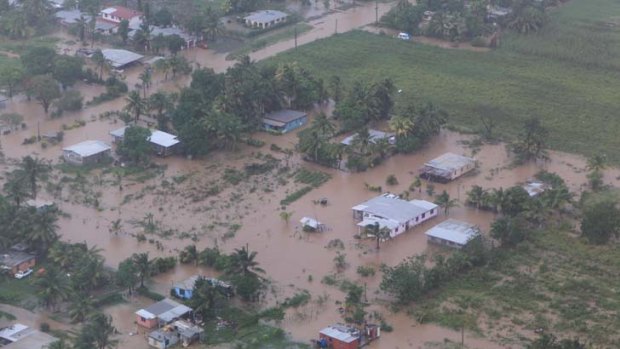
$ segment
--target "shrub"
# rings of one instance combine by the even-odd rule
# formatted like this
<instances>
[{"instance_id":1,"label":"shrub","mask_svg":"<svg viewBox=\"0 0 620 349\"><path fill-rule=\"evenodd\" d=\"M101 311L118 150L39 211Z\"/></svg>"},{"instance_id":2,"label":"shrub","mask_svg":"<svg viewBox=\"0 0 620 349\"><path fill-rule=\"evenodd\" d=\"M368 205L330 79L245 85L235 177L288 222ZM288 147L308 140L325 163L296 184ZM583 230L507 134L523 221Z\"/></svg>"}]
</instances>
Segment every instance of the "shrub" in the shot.
<instances>
[{"instance_id":1,"label":"shrub","mask_svg":"<svg viewBox=\"0 0 620 349\"><path fill-rule=\"evenodd\" d=\"M50 331L50 325L46 322L42 322L40 325L40 330L41 332L45 332L46 333Z\"/></svg>"},{"instance_id":2,"label":"shrub","mask_svg":"<svg viewBox=\"0 0 620 349\"><path fill-rule=\"evenodd\" d=\"M373 267L369 266L360 266L357 268L357 272L360 276L365 277L374 276L375 274L375 270Z\"/></svg>"},{"instance_id":3,"label":"shrub","mask_svg":"<svg viewBox=\"0 0 620 349\"><path fill-rule=\"evenodd\" d=\"M474 47L487 47L487 40L484 38L479 36L477 37L476 37L471 41L471 45Z\"/></svg>"},{"instance_id":4,"label":"shrub","mask_svg":"<svg viewBox=\"0 0 620 349\"><path fill-rule=\"evenodd\" d=\"M399 183L397 178L394 174L390 174L386 179L386 184L389 185L397 185Z\"/></svg>"},{"instance_id":5,"label":"shrub","mask_svg":"<svg viewBox=\"0 0 620 349\"><path fill-rule=\"evenodd\" d=\"M80 92L72 90L73 91L67 91L61 98L57 103L57 107L62 111L74 111L81 110L83 106L83 98Z\"/></svg>"}]
</instances>

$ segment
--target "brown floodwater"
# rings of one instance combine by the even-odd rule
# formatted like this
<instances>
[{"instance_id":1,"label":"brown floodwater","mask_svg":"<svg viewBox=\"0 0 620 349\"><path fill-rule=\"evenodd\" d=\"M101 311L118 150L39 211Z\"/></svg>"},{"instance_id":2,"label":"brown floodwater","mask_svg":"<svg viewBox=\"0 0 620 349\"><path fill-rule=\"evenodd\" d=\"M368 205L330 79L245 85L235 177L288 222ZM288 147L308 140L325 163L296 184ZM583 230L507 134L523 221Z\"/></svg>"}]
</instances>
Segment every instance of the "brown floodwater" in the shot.
<instances>
[{"instance_id":1,"label":"brown floodwater","mask_svg":"<svg viewBox=\"0 0 620 349\"><path fill-rule=\"evenodd\" d=\"M336 273L333 261L336 251L324 247L333 239L343 240L348 268L339 276L365 285L368 299L396 330L386 334L370 348L420 348L427 342L460 341L460 333L434 325L420 325L403 313L393 313L383 305L386 299L378 290L380 275L363 279L355 272L358 265L394 265L410 255L437 252L438 248L427 244L423 231L447 218L444 214L382 245L377 252L373 241L360 241L354 238L357 228L351 214L351 207L377 194L365 190L365 182L399 194L407 189L424 162L448 151L471 156L471 150L460 143L470 136L444 131L422 150L412 155L396 155L364 173L348 173L303 162L297 154L290 159L291 168L304 167L329 173L332 177L327 183L305 195L286 209L294 214L287 225L279 216L281 199L299 187L290 178L287 185L278 184L274 177L259 177L235 186L226 186L219 195L194 203L187 194L221 180L222 167L239 168L256 160L257 153L268 153L282 160L284 155L269 150L271 143L283 148L292 148L297 140L295 133L279 136L260 133L255 136L267 143L262 149L242 147L237 152L216 152L200 160L188 160L178 156L154 161L167 167L163 174L137 184L126 179L122 192L106 178L103 182L95 180L100 171L93 171L88 190L101 195L99 210L76 202L75 194L64 189L58 206L72 217L62 219L59 226L62 239L75 242L83 241L101 248L107 264L113 267L136 252L149 252L151 257L177 255L179 250L192 243L190 239L152 237L161 243L161 249L153 243L137 241L131 234L141 230L132 223L151 213L162 228L197 233L200 239L195 243L199 249L217 244L226 253L245 245L258 252L257 260L273 281L263 305L277 304L302 289L308 290L313 296L311 304L297 311L290 311L281 325L294 339L305 342L316 337L319 329L331 323L342 321L336 301L344 301L344 293L320 282L324 276ZM18 112L25 116L28 129L0 138L5 155L10 159L35 154L58 163L62 147L89 139L111 141L108 132L121 126L123 122L97 118L104 111L121 109L125 103L122 98L54 119L44 115L41 106L18 95L9 103L4 112ZM542 169L560 174L575 193L580 193L586 182L585 160L581 156L551 151L551 161L512 168L503 144L483 146L475 156L480 162L479 172L447 184L435 184L435 193L445 190L461 202L461 206L451 209L449 217L476 223L486 233L494 215L463 206L465 193L475 184L486 188L508 187L525 181ZM315 28L297 38L299 45L334 34L337 19L339 33L374 22L375 15L374 2L344 11L337 11L310 22ZM145 299L135 298L130 302L105 309L113 317L125 347L146 348L148 344L139 336L129 336L134 331L133 312L147 303ZM213 270L178 265L174 270L152 279L152 288L166 295L171 284L196 273L217 276ZM63 124L70 125L76 120L87 121L85 126L66 131L63 143L43 149L40 144L20 145L24 138L37 134L37 125L41 134L60 130ZM225 55L208 50L195 49L184 53L188 58L222 72L233 63L225 60ZM188 78L167 79L157 74L150 92L160 89L172 91L188 84ZM327 225L328 231L318 234L303 234L298 220L305 216L313 217ZM292 39L253 53L252 59L261 59L294 47ZM491 341L466 333L466 341L471 347L502 348ZM162 180L189 174L188 179L171 190L161 190ZM76 88L88 99L102 92L102 87L78 84ZM241 228L226 240L221 223L239 224ZM135 84L141 69L137 67L125 72L130 87ZM616 184L620 172L616 169L606 170L605 181ZM119 234L109 233L109 226L119 218L124 226ZM386 186L385 180L391 173L397 177L399 185ZM411 193L410 199L418 198L430 200L423 187L422 193ZM326 206L314 205L313 200L325 197L330 203ZM379 4L379 16L387 10L390 4ZM142 196L125 203L127 195ZM317 302L320 295L327 301ZM11 169L5 163L2 170Z\"/></svg>"}]
</instances>

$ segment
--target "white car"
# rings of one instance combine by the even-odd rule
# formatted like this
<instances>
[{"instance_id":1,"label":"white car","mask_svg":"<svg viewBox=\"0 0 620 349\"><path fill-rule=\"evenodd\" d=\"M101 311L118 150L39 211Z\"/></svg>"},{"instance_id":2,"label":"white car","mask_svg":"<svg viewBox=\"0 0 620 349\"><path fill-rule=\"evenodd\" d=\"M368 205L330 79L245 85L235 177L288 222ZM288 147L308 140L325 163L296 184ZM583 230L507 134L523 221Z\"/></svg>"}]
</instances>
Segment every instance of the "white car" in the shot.
<instances>
[{"instance_id":1,"label":"white car","mask_svg":"<svg viewBox=\"0 0 620 349\"><path fill-rule=\"evenodd\" d=\"M411 35L407 33L403 32L402 32L397 35L398 40L399 39L404 40L409 40L411 39Z\"/></svg>"},{"instance_id":2,"label":"white car","mask_svg":"<svg viewBox=\"0 0 620 349\"><path fill-rule=\"evenodd\" d=\"M33 273L33 270L31 269L27 269L25 270L19 271L15 274L15 278L17 279L21 279L26 277Z\"/></svg>"}]
</instances>

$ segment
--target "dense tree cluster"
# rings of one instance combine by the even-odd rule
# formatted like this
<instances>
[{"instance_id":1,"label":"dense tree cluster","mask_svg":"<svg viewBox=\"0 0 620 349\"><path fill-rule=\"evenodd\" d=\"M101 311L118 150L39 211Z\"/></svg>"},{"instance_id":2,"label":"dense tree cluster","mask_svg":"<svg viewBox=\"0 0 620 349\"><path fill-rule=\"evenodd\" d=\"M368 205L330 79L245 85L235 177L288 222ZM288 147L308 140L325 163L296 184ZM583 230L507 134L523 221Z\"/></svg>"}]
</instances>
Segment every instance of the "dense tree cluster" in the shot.
<instances>
[{"instance_id":1,"label":"dense tree cluster","mask_svg":"<svg viewBox=\"0 0 620 349\"><path fill-rule=\"evenodd\" d=\"M217 74L210 69L202 69L194 71L190 87L181 90L177 106L172 115L171 122L183 143L187 154L202 155L214 149L234 148L244 134L257 130L261 125L262 118L266 113L286 107L301 109L309 108L315 103L320 102L319 83L312 75L295 63L290 63L275 67L259 67L250 61L248 57L244 57L224 74Z\"/></svg>"},{"instance_id":2,"label":"dense tree cluster","mask_svg":"<svg viewBox=\"0 0 620 349\"><path fill-rule=\"evenodd\" d=\"M515 0L474 0L470 1L456 0L430 0L418 1L415 5L405 0L402 0L384 16L380 19L385 25L405 32L425 35L455 42L478 39L478 40L495 32L498 24L524 34L537 31L547 22L548 18L545 12L546 7L553 5L559 1ZM509 13L505 16L496 17L487 10L495 6L509 9Z\"/></svg>"}]
</instances>

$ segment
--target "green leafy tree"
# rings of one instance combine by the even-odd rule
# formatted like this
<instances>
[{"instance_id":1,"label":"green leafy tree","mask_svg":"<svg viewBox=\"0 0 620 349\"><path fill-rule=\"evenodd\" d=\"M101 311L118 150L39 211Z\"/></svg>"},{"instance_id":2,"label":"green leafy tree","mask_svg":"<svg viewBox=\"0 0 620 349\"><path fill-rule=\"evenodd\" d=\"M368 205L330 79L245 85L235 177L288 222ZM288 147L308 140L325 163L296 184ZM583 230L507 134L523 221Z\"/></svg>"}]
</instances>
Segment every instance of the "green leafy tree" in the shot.
<instances>
[{"instance_id":1,"label":"green leafy tree","mask_svg":"<svg viewBox=\"0 0 620 349\"><path fill-rule=\"evenodd\" d=\"M43 46L34 46L21 55L20 57L25 73L32 76L37 75L49 74L53 72L54 63L57 55L54 49Z\"/></svg>"},{"instance_id":2,"label":"green leafy tree","mask_svg":"<svg viewBox=\"0 0 620 349\"><path fill-rule=\"evenodd\" d=\"M518 161L522 162L523 161L536 160L540 159L544 160L548 158L548 154L545 150L547 140L549 136L549 130L541 124L540 118L530 118L524 122L523 128L517 140L509 145L509 149L516 155Z\"/></svg>"},{"instance_id":3,"label":"green leafy tree","mask_svg":"<svg viewBox=\"0 0 620 349\"><path fill-rule=\"evenodd\" d=\"M604 244L608 242L610 238L615 236L617 237L620 232L620 209L618 209L618 203L614 200L602 200L588 206L584 209L583 216L581 223L581 231L583 236L592 244Z\"/></svg>"},{"instance_id":4,"label":"green leafy tree","mask_svg":"<svg viewBox=\"0 0 620 349\"><path fill-rule=\"evenodd\" d=\"M130 113L134 116L134 122L136 123L140 120L140 116L144 114L147 108L146 102L140 95L139 91L135 90L131 91L125 99L126 103L124 110Z\"/></svg>"},{"instance_id":5,"label":"green leafy tree","mask_svg":"<svg viewBox=\"0 0 620 349\"><path fill-rule=\"evenodd\" d=\"M51 171L51 167L47 161L43 159L40 159L29 155L24 157L23 157L16 170L12 175L30 186L30 193L32 198L36 200L38 189L38 181L42 180L46 180Z\"/></svg>"},{"instance_id":6,"label":"green leafy tree","mask_svg":"<svg viewBox=\"0 0 620 349\"><path fill-rule=\"evenodd\" d=\"M151 131L145 128L133 125L127 128L125 131L122 143L120 143L117 149L117 153L125 159L137 164L149 162L150 154L152 150L151 146L148 140L151 134Z\"/></svg>"},{"instance_id":7,"label":"green leafy tree","mask_svg":"<svg viewBox=\"0 0 620 349\"><path fill-rule=\"evenodd\" d=\"M129 36L129 32L130 30L129 25L129 21L125 19L123 19L119 24L117 31L117 33L120 37L124 45L126 44Z\"/></svg>"},{"instance_id":8,"label":"green leafy tree","mask_svg":"<svg viewBox=\"0 0 620 349\"><path fill-rule=\"evenodd\" d=\"M33 28L29 26L25 13L22 9L14 9L3 14L0 18L0 23L2 30L9 38L14 39L22 39L30 37L33 33Z\"/></svg>"},{"instance_id":9,"label":"green leafy tree","mask_svg":"<svg viewBox=\"0 0 620 349\"><path fill-rule=\"evenodd\" d=\"M179 51L183 49L186 45L186 44L185 40L178 35L174 34L175 35L171 35L166 38L168 51L174 56L176 56Z\"/></svg>"},{"instance_id":10,"label":"green leafy tree","mask_svg":"<svg viewBox=\"0 0 620 349\"><path fill-rule=\"evenodd\" d=\"M91 58L91 59L95 65L96 65L99 72L99 79L102 80L103 75L103 71L106 64L106 60L105 57L100 49L96 49Z\"/></svg>"},{"instance_id":11,"label":"green leafy tree","mask_svg":"<svg viewBox=\"0 0 620 349\"><path fill-rule=\"evenodd\" d=\"M381 227L380 228L379 223L374 222L376 223L374 224L369 225L364 228L364 231L367 236L371 235L375 238L376 244L376 249L379 250L380 248L380 242L383 240L389 239L390 238L390 234L391 232L389 228L385 227Z\"/></svg>"},{"instance_id":12,"label":"green leafy tree","mask_svg":"<svg viewBox=\"0 0 620 349\"><path fill-rule=\"evenodd\" d=\"M118 285L126 289L131 293L132 293L135 286L139 280L138 271L132 259L128 259L119 263L118 269L116 273L116 281Z\"/></svg>"},{"instance_id":13,"label":"green leafy tree","mask_svg":"<svg viewBox=\"0 0 620 349\"><path fill-rule=\"evenodd\" d=\"M399 303L406 304L418 299L424 294L425 290L424 280L425 278L425 268L426 256L416 256L409 258L393 267L385 265L382 267L383 277L380 285L380 289L389 294L393 295L397 299Z\"/></svg>"},{"instance_id":14,"label":"green leafy tree","mask_svg":"<svg viewBox=\"0 0 620 349\"><path fill-rule=\"evenodd\" d=\"M70 294L70 287L66 274L53 266L47 268L43 274L36 277L33 281L33 283L37 297L44 306L50 310L54 311L59 302L68 298Z\"/></svg>"},{"instance_id":15,"label":"green leafy tree","mask_svg":"<svg viewBox=\"0 0 620 349\"><path fill-rule=\"evenodd\" d=\"M526 239L528 232L525 222L520 218L504 216L497 219L492 223L490 233L492 237L500 242L501 246L506 247L513 247Z\"/></svg>"},{"instance_id":16,"label":"green leafy tree","mask_svg":"<svg viewBox=\"0 0 620 349\"><path fill-rule=\"evenodd\" d=\"M62 96L60 89L56 80L51 77L47 75L39 75L31 78L30 88L31 92L34 96L37 101L41 104L43 108L46 115L52 102Z\"/></svg>"},{"instance_id":17,"label":"green leafy tree","mask_svg":"<svg viewBox=\"0 0 620 349\"><path fill-rule=\"evenodd\" d=\"M88 27L88 20L82 15L76 20L75 24L78 34L79 37L81 42L84 43L86 38L86 31Z\"/></svg>"},{"instance_id":18,"label":"green leafy tree","mask_svg":"<svg viewBox=\"0 0 620 349\"><path fill-rule=\"evenodd\" d=\"M111 316L100 313L95 313L82 328L78 335L74 349L115 349L118 345L118 340L112 338L117 331L113 325Z\"/></svg>"},{"instance_id":19,"label":"green leafy tree","mask_svg":"<svg viewBox=\"0 0 620 349\"><path fill-rule=\"evenodd\" d=\"M52 74L53 78L60 82L64 88L71 86L81 79L83 74L82 68L84 63L80 57L73 57L65 55L58 55L54 63L53 73Z\"/></svg>"},{"instance_id":20,"label":"green leafy tree","mask_svg":"<svg viewBox=\"0 0 620 349\"><path fill-rule=\"evenodd\" d=\"M259 263L255 259L258 253L255 251L250 252L248 246L245 246L240 249L235 249L231 257L231 263L229 271L230 274L242 274L246 276L255 275L259 273L264 273L265 271L259 267Z\"/></svg>"},{"instance_id":21,"label":"green leafy tree","mask_svg":"<svg viewBox=\"0 0 620 349\"><path fill-rule=\"evenodd\" d=\"M163 91L159 91L150 95L148 101L148 106L149 110L156 112L156 117L159 130L166 131L169 129L168 123L169 119L168 115L174 108L174 100L173 96Z\"/></svg>"},{"instance_id":22,"label":"green leafy tree","mask_svg":"<svg viewBox=\"0 0 620 349\"><path fill-rule=\"evenodd\" d=\"M140 287L143 288L145 279L150 275L151 268L152 262L149 258L148 253L140 253L132 255L132 260L136 269L137 270L140 282Z\"/></svg>"},{"instance_id":23,"label":"green leafy tree","mask_svg":"<svg viewBox=\"0 0 620 349\"><path fill-rule=\"evenodd\" d=\"M171 12L165 7L164 7L155 12L153 16L153 21L154 25L165 27L172 25L173 21L173 16Z\"/></svg>"},{"instance_id":24,"label":"green leafy tree","mask_svg":"<svg viewBox=\"0 0 620 349\"><path fill-rule=\"evenodd\" d=\"M442 193L436 196L435 201L436 204L443 208L445 214L448 215L451 208L460 206L457 199L451 199L449 194L444 190Z\"/></svg>"},{"instance_id":25,"label":"green leafy tree","mask_svg":"<svg viewBox=\"0 0 620 349\"><path fill-rule=\"evenodd\" d=\"M144 99L148 98L147 97L147 90L149 89L152 82L152 72L150 68L146 68L143 72L140 73L139 78L140 79L143 90ZM144 104L148 102L143 100Z\"/></svg>"},{"instance_id":26,"label":"green leafy tree","mask_svg":"<svg viewBox=\"0 0 620 349\"><path fill-rule=\"evenodd\" d=\"M58 213L54 210L49 210L44 212L34 212L31 216L28 229L24 237L28 244L42 254L45 254L51 245L59 239L57 234L58 228L57 222L58 220Z\"/></svg>"},{"instance_id":27,"label":"green leafy tree","mask_svg":"<svg viewBox=\"0 0 620 349\"><path fill-rule=\"evenodd\" d=\"M23 81L24 75L22 68L20 66L13 64L5 64L0 67L0 86L6 90L9 98L12 98L15 91L17 87Z\"/></svg>"},{"instance_id":28,"label":"green leafy tree","mask_svg":"<svg viewBox=\"0 0 620 349\"><path fill-rule=\"evenodd\" d=\"M93 313L95 308L91 297L86 294L77 293L72 296L72 301L68 309L70 318L72 323L82 323L86 319Z\"/></svg>"}]
</instances>

